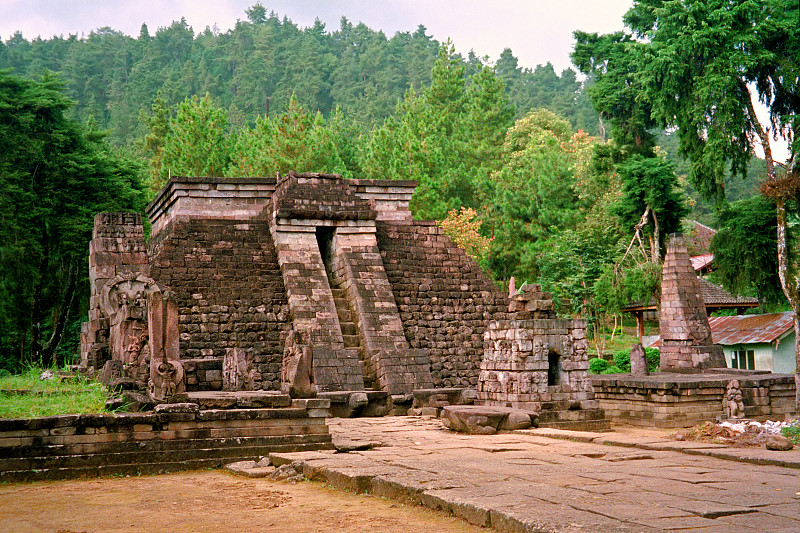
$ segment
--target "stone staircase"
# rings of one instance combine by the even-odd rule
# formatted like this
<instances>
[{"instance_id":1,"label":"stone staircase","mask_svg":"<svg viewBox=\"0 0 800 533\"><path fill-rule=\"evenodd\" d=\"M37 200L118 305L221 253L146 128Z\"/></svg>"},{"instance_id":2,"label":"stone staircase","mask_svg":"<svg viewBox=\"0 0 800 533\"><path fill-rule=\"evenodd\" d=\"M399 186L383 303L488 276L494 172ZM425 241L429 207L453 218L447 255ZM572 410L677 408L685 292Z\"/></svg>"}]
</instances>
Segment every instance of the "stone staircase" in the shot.
<instances>
[{"instance_id":1,"label":"stone staircase","mask_svg":"<svg viewBox=\"0 0 800 533\"><path fill-rule=\"evenodd\" d=\"M366 351L361 344L356 321L357 321L355 314L348 304L345 289L332 287L331 290L336 308L342 333L345 349L357 353L364 381L365 390L379 390L377 387L377 379L375 371L366 355Z\"/></svg>"},{"instance_id":2,"label":"stone staircase","mask_svg":"<svg viewBox=\"0 0 800 533\"><path fill-rule=\"evenodd\" d=\"M578 406L577 402L559 401L542 402L542 408L539 414L539 427L574 430L579 431L605 431L611 429L610 420L606 418L603 409L600 409L597 400L583 400Z\"/></svg>"}]
</instances>

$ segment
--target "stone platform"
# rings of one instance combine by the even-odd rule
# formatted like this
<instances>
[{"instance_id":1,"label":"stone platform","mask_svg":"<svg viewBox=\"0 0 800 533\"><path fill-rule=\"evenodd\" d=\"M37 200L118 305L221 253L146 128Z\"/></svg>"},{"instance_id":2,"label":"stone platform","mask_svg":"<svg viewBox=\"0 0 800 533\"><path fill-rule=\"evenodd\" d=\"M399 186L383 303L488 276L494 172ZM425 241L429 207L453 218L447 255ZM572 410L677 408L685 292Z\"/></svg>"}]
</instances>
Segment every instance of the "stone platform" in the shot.
<instances>
[{"instance_id":1,"label":"stone platform","mask_svg":"<svg viewBox=\"0 0 800 533\"><path fill-rule=\"evenodd\" d=\"M706 421L713 421L724 414L723 403L727 385L734 379L740 383L745 408L744 417L761 420L768 418L781 421L788 415L796 415L794 374L757 374L717 369L711 369L704 374L659 373L638 377L627 374L593 375L591 379L595 397L606 416L616 422L645 427L677 428L690 426Z\"/></svg>"},{"instance_id":2,"label":"stone platform","mask_svg":"<svg viewBox=\"0 0 800 533\"><path fill-rule=\"evenodd\" d=\"M532 429L492 435L466 435L444 430L438 418L388 417L379 419L332 419L330 425L334 441L342 438L382 443L371 450L347 453L319 452L277 453L269 455L274 465L295 462L307 477L350 492L365 493L438 509L499 532L647 532L689 530L709 533L769 531L775 533L800 531L800 500L796 495L800 450L781 452L728 448L718 445L668 440L663 432L634 428L622 434L561 431L553 429Z\"/></svg>"},{"instance_id":3,"label":"stone platform","mask_svg":"<svg viewBox=\"0 0 800 533\"><path fill-rule=\"evenodd\" d=\"M292 400L283 394L238 393L190 393L190 403L158 405L153 413L118 413L67 415L28 419L0 419L0 482L74 478L116 474L138 475L217 467L229 462L258 459L272 452L332 449L331 438L326 424L329 402L323 399ZM241 402L249 404L271 402L272 406L257 408L236 408ZM200 405L222 407L226 408L201 409Z\"/></svg>"}]
</instances>

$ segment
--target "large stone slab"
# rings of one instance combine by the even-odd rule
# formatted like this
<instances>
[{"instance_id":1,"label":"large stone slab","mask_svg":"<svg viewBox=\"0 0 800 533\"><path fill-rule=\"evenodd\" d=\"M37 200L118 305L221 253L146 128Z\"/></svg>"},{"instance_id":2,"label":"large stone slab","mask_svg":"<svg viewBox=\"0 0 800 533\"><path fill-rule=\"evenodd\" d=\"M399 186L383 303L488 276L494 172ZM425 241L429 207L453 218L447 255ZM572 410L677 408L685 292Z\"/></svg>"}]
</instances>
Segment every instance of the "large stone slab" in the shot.
<instances>
[{"instance_id":1,"label":"large stone slab","mask_svg":"<svg viewBox=\"0 0 800 533\"><path fill-rule=\"evenodd\" d=\"M451 430L472 434L493 434L499 431L506 430L525 429L531 426L534 420L538 421L538 415L533 412L510 408L487 406L456 405L444 407L441 414L442 423Z\"/></svg>"}]
</instances>

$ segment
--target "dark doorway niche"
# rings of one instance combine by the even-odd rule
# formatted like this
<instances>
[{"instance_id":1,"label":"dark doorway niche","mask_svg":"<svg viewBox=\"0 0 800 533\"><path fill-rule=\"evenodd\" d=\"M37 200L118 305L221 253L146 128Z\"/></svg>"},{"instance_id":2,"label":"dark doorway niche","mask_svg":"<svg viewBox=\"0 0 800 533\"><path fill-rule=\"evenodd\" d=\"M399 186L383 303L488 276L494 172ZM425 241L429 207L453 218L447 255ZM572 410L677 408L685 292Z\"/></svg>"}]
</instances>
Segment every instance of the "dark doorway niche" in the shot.
<instances>
[{"instance_id":1,"label":"dark doorway niche","mask_svg":"<svg viewBox=\"0 0 800 533\"><path fill-rule=\"evenodd\" d=\"M560 354L552 350L548 355L548 386L560 385L561 379L561 358Z\"/></svg>"},{"instance_id":2,"label":"dark doorway niche","mask_svg":"<svg viewBox=\"0 0 800 533\"><path fill-rule=\"evenodd\" d=\"M333 239L335 232L335 227L320 226L315 229L316 237L322 260L329 278L332 277L333 251Z\"/></svg>"}]
</instances>

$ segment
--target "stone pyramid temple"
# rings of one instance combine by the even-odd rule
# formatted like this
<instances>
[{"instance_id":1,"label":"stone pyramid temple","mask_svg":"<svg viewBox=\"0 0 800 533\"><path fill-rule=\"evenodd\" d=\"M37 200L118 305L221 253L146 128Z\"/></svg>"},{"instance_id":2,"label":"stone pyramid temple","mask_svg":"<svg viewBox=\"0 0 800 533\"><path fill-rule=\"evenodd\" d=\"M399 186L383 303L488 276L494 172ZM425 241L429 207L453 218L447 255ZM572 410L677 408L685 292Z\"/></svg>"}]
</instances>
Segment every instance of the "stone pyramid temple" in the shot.
<instances>
[{"instance_id":1,"label":"stone pyramid temple","mask_svg":"<svg viewBox=\"0 0 800 533\"><path fill-rule=\"evenodd\" d=\"M408 206L415 182L375 180L346 180L337 175L292 173L278 178L172 178L147 208L151 231L147 242L140 214L102 213L96 216L90 253L91 315L82 332L82 365L99 370L111 364L124 379L170 392L170 379L187 390L280 390L286 357L294 353L310 353L313 361L312 379L318 392L375 391L401 399L416 389L477 387L488 322L507 318L508 298L433 222L414 221ZM158 323L161 346L153 346L150 323ZM147 306L154 293L161 312Z\"/></svg>"}]
</instances>

